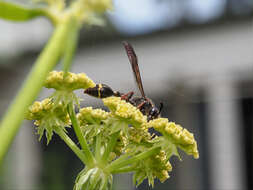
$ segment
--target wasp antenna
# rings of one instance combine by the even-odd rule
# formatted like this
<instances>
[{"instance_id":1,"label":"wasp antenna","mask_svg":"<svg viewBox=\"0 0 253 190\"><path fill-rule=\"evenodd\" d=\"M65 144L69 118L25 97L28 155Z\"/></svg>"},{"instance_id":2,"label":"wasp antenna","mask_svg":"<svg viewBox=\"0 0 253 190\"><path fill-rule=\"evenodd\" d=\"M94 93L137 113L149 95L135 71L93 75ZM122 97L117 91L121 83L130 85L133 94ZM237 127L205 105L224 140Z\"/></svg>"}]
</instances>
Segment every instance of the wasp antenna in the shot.
<instances>
[{"instance_id":1,"label":"wasp antenna","mask_svg":"<svg viewBox=\"0 0 253 190\"><path fill-rule=\"evenodd\" d=\"M164 103L160 102L159 114L160 114L162 109L163 109L163 104Z\"/></svg>"}]
</instances>

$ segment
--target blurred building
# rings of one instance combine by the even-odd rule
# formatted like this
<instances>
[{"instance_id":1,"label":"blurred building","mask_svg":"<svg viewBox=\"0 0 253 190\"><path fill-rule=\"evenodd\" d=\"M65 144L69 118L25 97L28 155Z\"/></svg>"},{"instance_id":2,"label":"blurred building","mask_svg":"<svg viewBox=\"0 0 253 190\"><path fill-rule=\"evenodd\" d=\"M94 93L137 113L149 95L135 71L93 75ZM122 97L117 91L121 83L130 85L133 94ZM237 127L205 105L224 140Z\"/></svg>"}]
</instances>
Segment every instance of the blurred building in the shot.
<instances>
[{"instance_id":1,"label":"blurred building","mask_svg":"<svg viewBox=\"0 0 253 190\"><path fill-rule=\"evenodd\" d=\"M190 157L182 154L182 163L177 159L172 159L173 169L171 176L164 184L156 183L155 189L162 190L168 189L183 190L224 190L253 189L252 174L253 144L252 140L253 130L253 55L252 1L248 0L239 1L231 0L209 0L204 2L200 0L187 0L181 1L169 0L131 1L115 0L115 12L108 14L108 28L93 28L82 32L79 46L73 67L73 72L85 72L96 82L103 82L124 93L134 89L138 95L127 57L121 44L121 40L127 40L133 45L138 56L145 93L158 104L161 100L165 106L162 116L178 123L194 133L199 146L200 160L194 160ZM29 190L46 189L70 189L73 185L75 177L82 168L78 160L64 144L55 135L53 141L47 147L44 139L39 144L34 130L29 122L25 122L18 135L7 158L6 163L0 174L0 189L25 189ZM47 21L38 19L28 23L9 23L0 20L1 35L0 40L0 68L1 86L0 111L2 115L22 83L38 54L49 36L52 29ZM120 190L133 190L131 176L125 175L116 176L115 189ZM98 107L102 105L100 100L84 96L80 90L79 95L84 99L83 104ZM145 182L138 189L150 189ZM40 97L44 97L48 94L44 90Z\"/></svg>"}]
</instances>

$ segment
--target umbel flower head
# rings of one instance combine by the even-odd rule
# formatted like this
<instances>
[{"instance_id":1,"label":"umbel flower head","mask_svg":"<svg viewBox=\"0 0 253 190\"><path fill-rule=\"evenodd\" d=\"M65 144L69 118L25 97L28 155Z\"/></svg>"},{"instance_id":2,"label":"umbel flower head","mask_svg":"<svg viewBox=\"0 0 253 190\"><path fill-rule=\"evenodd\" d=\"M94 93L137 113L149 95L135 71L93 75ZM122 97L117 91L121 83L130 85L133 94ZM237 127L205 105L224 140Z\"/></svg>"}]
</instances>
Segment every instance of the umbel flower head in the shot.
<instances>
[{"instance_id":1,"label":"umbel flower head","mask_svg":"<svg viewBox=\"0 0 253 190\"><path fill-rule=\"evenodd\" d=\"M73 102L79 106L79 101L74 92L72 91L80 89L84 89L95 86L95 84L86 74L82 73L77 74L69 72L65 73L62 71L51 71L46 79L44 87L49 88L55 89L55 91L51 97L56 105L61 104L62 106L66 106L71 103Z\"/></svg>"},{"instance_id":2,"label":"umbel flower head","mask_svg":"<svg viewBox=\"0 0 253 190\"><path fill-rule=\"evenodd\" d=\"M45 130L47 139L47 144L49 143L52 138L53 132L56 130L61 130L65 131L65 127L69 126L70 125L70 121L69 116L66 110L62 109L62 106L58 105L55 105L52 101L52 99L47 98L40 102L38 101L34 102L34 104L30 106L27 113L26 114L26 119L31 120L35 120L34 124L37 126L37 133L40 135L39 140L41 140Z\"/></svg>"},{"instance_id":3,"label":"umbel flower head","mask_svg":"<svg viewBox=\"0 0 253 190\"><path fill-rule=\"evenodd\" d=\"M72 103L79 105L79 100L76 96L73 91L79 89L83 89L95 86L95 83L88 77L83 73L77 74L69 72L65 73L61 71L51 71L46 79L44 86L47 88L52 88L56 91L49 97L40 102L38 101L34 102L34 104L30 106L26 115L26 119L35 120L34 124L37 126L37 131L40 136L40 140L46 130L47 143L49 143L52 138L53 132L59 129L65 130L65 126L70 126L71 122L67 110L67 106Z\"/></svg>"},{"instance_id":4,"label":"umbel flower head","mask_svg":"<svg viewBox=\"0 0 253 190\"><path fill-rule=\"evenodd\" d=\"M141 184L144 179L148 177L149 184L153 186L154 184L154 179L157 178L162 182L169 178L168 172L172 171L172 167L169 161L170 157L174 155L179 156L177 149L178 147L187 153L193 155L196 159L198 156L197 145L193 135L178 125L163 118L152 120L148 123L145 116L134 106L124 100L122 100L118 97L103 98L104 104L110 109L110 113L97 109L93 109L90 107L81 109L78 117L82 130L86 137L94 147L96 142L91 140L100 134L103 134L100 136L102 144L107 144L110 140L111 135L120 130L121 134L118 139L113 150L114 155L108 164L111 164L110 172L124 171L127 167L129 170L134 172L134 180L137 185ZM132 158L139 157L142 153L146 159L136 159L136 161L132 163L122 164L116 164L121 157ZM149 134L148 128L153 127L165 136L155 137ZM145 157L145 152L147 156L150 152L150 156Z\"/></svg>"},{"instance_id":5,"label":"umbel flower head","mask_svg":"<svg viewBox=\"0 0 253 190\"><path fill-rule=\"evenodd\" d=\"M51 71L46 79L45 84L46 89L47 88L52 88L56 90L73 91L79 89L85 89L91 87L95 87L95 83L84 73L81 73L77 74L69 72L65 73L62 71Z\"/></svg>"},{"instance_id":6,"label":"umbel flower head","mask_svg":"<svg viewBox=\"0 0 253 190\"><path fill-rule=\"evenodd\" d=\"M162 182L169 178L168 172L172 171L172 167L170 163L167 159L167 157L165 153L161 150L156 154L154 154L148 158L143 160L138 161L135 165L136 169L136 171L134 174L134 181L137 186L141 184L143 180L143 179L148 178L149 185L152 185L153 188L154 184L154 179L157 178Z\"/></svg>"},{"instance_id":7,"label":"umbel flower head","mask_svg":"<svg viewBox=\"0 0 253 190\"><path fill-rule=\"evenodd\" d=\"M57 133L78 156L86 166L78 175L75 184L74 190L81 190L85 189L94 190L112 190L112 184L113 174L117 173L132 172L134 184L139 185L147 178L149 185L154 186L154 181L156 178L163 182L169 178L169 173L173 170L169 159L174 155L179 157L178 148L197 159L199 155L196 142L193 134L179 125L164 118L155 119L148 122L147 117L141 113L139 109L128 102L118 97L109 97L103 99L104 105L109 108L109 111L87 107L80 108L78 113L75 113L73 106L75 102L79 106L79 100L72 91L81 88L83 89L95 86L94 82L88 78L85 74L78 74L58 72L55 71L50 73L45 83L46 88L53 88L56 90L52 96L40 102L36 102L29 108L26 118L34 121L41 139L45 130L48 142L51 140L53 132ZM67 135L65 128L67 126L72 126L77 136L82 149L80 150L70 139ZM151 128L159 132L161 136L152 135L147 131Z\"/></svg>"},{"instance_id":8,"label":"umbel flower head","mask_svg":"<svg viewBox=\"0 0 253 190\"><path fill-rule=\"evenodd\" d=\"M194 138L194 135L187 130L188 129L183 129L180 125L176 124L173 122L169 122L167 118L159 118L149 122L147 125L149 127L154 127L154 129L163 134L163 140L160 142L165 145L162 145L165 147L172 143L181 149L188 154L193 156L196 160L199 156L199 154L197 148L197 144Z\"/></svg>"},{"instance_id":9,"label":"umbel flower head","mask_svg":"<svg viewBox=\"0 0 253 190\"><path fill-rule=\"evenodd\" d=\"M77 118L79 121L81 129L82 130L84 135L88 141L89 142L91 143L92 142L94 137L98 135L101 131L105 130L102 124L102 122L106 120L109 116L110 114L100 109L92 109L92 107L87 107L79 110L79 113L77 114Z\"/></svg>"},{"instance_id":10,"label":"umbel flower head","mask_svg":"<svg viewBox=\"0 0 253 190\"><path fill-rule=\"evenodd\" d=\"M115 117L115 118L119 118L120 120L124 121L129 124L133 126L138 128L141 127L142 124L147 122L147 117L143 115L140 111L140 110L133 106L129 103L124 100L120 100L122 99L118 97L109 97L103 99L104 104L109 108L111 112Z\"/></svg>"}]
</instances>

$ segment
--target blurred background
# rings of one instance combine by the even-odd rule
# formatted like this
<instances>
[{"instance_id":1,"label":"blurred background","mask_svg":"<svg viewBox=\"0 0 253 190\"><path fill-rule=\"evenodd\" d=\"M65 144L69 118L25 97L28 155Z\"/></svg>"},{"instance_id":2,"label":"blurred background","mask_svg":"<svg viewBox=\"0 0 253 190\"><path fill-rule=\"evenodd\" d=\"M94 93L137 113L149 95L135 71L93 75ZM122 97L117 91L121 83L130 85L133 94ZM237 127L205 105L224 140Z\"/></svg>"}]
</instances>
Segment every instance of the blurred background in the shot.
<instances>
[{"instance_id":1,"label":"blurred background","mask_svg":"<svg viewBox=\"0 0 253 190\"><path fill-rule=\"evenodd\" d=\"M129 62L122 45L121 41L126 40L132 44L138 56L141 74L146 95L156 103L163 102L165 107L161 115L181 125L194 133L199 146L200 158L195 160L181 152L183 162L175 158L171 159L173 170L170 174L170 179L163 183L156 181L154 190L253 190L253 52L253 28L252 24L253 4L252 0L164 0L114 0L115 10L106 15L107 27L85 27L81 33L79 45L72 70L74 72L85 72L97 83L104 83L119 91L126 92L133 90L138 94ZM78 159L64 143L55 135L47 147L45 138L39 143L32 123L25 121L16 138L0 172L0 189L7 190L71 190L76 176L83 167ZM0 90L0 115L2 116L24 80L41 50L52 32L53 28L46 19L37 19L26 23L12 23L0 20ZM115 175L114 190L136 190L132 183L132 175ZM78 91L79 96L85 100L81 103L86 106L102 107L101 100L89 97ZM146 181L136 189L141 190L151 189ZM43 90L38 100L42 99L49 95L49 90ZM70 136L75 137L70 130Z\"/></svg>"}]
</instances>

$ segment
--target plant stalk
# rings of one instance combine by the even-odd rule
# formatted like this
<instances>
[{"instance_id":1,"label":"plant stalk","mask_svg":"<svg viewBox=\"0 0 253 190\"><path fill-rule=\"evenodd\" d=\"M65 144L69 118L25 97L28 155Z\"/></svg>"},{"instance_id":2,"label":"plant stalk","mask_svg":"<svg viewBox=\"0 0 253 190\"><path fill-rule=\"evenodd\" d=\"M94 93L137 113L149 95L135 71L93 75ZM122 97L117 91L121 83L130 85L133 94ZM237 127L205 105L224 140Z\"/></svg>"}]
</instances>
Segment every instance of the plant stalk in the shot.
<instances>
[{"instance_id":1,"label":"plant stalk","mask_svg":"<svg viewBox=\"0 0 253 190\"><path fill-rule=\"evenodd\" d=\"M75 53L78 42L79 34L79 26L80 28L78 21L76 19L72 18L71 20L71 24L68 38L66 40L66 45L64 53L63 62L62 61L63 66L63 70L65 74L65 77L68 71L70 71L71 66L73 62L74 53Z\"/></svg>"},{"instance_id":2,"label":"plant stalk","mask_svg":"<svg viewBox=\"0 0 253 190\"><path fill-rule=\"evenodd\" d=\"M152 148L147 151L134 156L126 160L117 161L116 159L114 162L112 162L107 168L106 166L106 170L112 173L117 170L123 167L125 167L138 161L146 158L150 156L159 152L160 151L160 147L156 147Z\"/></svg>"},{"instance_id":3,"label":"plant stalk","mask_svg":"<svg viewBox=\"0 0 253 190\"><path fill-rule=\"evenodd\" d=\"M57 129L59 130L56 130L57 133L61 138L69 147L77 156L84 164L87 163L87 160L84 154L76 145L71 139L62 129Z\"/></svg>"},{"instance_id":4,"label":"plant stalk","mask_svg":"<svg viewBox=\"0 0 253 190\"><path fill-rule=\"evenodd\" d=\"M108 160L109 155L112 151L114 148L116 144L116 142L120 132L119 131L111 135L110 141L109 142L102 157L101 162L104 164L106 164Z\"/></svg>"},{"instance_id":5,"label":"plant stalk","mask_svg":"<svg viewBox=\"0 0 253 190\"><path fill-rule=\"evenodd\" d=\"M96 158L97 162L100 162L102 154L101 156L101 147L102 149L101 144L101 133L100 133L96 136L96 140L95 155L95 160Z\"/></svg>"},{"instance_id":6,"label":"plant stalk","mask_svg":"<svg viewBox=\"0 0 253 190\"><path fill-rule=\"evenodd\" d=\"M64 22L59 24L56 28L51 38L46 46L38 58L28 76L25 82L17 95L8 109L2 120L0 124L0 166L2 163L3 159L9 148L15 136L16 135L23 120L26 112L28 108L36 98L39 93L48 74L54 67L58 62L60 58L63 51L64 46L63 42L64 42L67 36L70 29L70 19L68 19Z\"/></svg>"},{"instance_id":7,"label":"plant stalk","mask_svg":"<svg viewBox=\"0 0 253 190\"><path fill-rule=\"evenodd\" d=\"M68 107L68 111L72 124L73 127L76 135L80 144L87 159L87 163L86 161L87 167L93 167L95 163L95 160L90 150L86 140L83 135L81 131L79 123L76 117L74 109L74 105L73 104L69 104Z\"/></svg>"},{"instance_id":8,"label":"plant stalk","mask_svg":"<svg viewBox=\"0 0 253 190\"><path fill-rule=\"evenodd\" d=\"M116 173L115 174L123 173L127 173L132 172L136 170L136 166L128 166L123 168L122 168L114 170L113 170L112 174Z\"/></svg>"}]
</instances>

